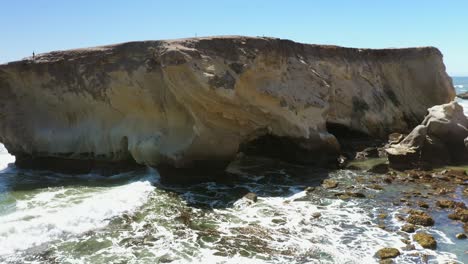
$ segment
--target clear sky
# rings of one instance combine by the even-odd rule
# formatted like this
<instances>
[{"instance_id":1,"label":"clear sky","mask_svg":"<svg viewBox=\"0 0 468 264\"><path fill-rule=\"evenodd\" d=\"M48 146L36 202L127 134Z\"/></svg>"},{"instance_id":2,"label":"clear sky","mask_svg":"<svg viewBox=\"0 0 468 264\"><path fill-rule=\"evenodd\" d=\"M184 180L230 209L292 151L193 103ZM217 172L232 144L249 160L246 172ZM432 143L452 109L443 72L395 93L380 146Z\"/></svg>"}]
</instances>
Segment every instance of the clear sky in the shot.
<instances>
[{"instance_id":1,"label":"clear sky","mask_svg":"<svg viewBox=\"0 0 468 264\"><path fill-rule=\"evenodd\" d=\"M2 27L0 35L0 63L20 59L30 55L34 51L38 53L57 50L92 46L137 40L167 39L198 36L227 35L267 36L291 39L299 42L373 48L419 46L436 46L442 51L449 74L457 76L463 75L468 76L468 0L423 0L354 0L306 0L302 1L248 0L225 1L221 0L193 0L189 1L173 0L160 1L118 0L109 1L87 0L0 0L0 23Z\"/></svg>"}]
</instances>

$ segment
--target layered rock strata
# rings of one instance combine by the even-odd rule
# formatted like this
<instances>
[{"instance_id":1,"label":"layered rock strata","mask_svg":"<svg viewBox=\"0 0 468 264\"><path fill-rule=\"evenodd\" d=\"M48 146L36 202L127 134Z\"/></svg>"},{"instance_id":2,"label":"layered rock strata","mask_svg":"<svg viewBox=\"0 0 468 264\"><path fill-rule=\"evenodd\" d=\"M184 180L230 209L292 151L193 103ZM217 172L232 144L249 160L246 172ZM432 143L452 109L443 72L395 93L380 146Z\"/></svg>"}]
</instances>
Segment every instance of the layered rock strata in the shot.
<instances>
[{"instance_id":1,"label":"layered rock strata","mask_svg":"<svg viewBox=\"0 0 468 264\"><path fill-rule=\"evenodd\" d=\"M408 131L422 120L428 107L449 102L455 95L451 82L445 71L441 53L433 47L376 50L302 44L282 39L232 36L174 40L133 42L101 47L51 52L0 66L0 140L10 152L23 160L33 158L52 158L114 162L131 161L152 166L163 164L179 167L188 167L199 161L231 160L242 146L265 135L280 139L286 150L292 145L304 162L321 163L338 154L339 146L334 135L327 131L327 124L336 125L377 137L383 137L394 131Z\"/></svg>"}]
</instances>

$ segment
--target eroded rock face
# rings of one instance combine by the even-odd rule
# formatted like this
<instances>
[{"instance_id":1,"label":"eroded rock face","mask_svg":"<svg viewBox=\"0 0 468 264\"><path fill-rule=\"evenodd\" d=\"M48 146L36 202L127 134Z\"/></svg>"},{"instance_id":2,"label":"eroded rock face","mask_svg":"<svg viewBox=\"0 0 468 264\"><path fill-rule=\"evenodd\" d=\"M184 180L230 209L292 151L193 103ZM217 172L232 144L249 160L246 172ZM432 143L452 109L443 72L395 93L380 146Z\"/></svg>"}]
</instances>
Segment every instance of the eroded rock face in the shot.
<instances>
[{"instance_id":1,"label":"eroded rock face","mask_svg":"<svg viewBox=\"0 0 468 264\"><path fill-rule=\"evenodd\" d=\"M463 109L456 101L450 103L436 106L428 109L429 112L421 124L416 127L412 132L399 143L391 145L386 149L391 167L402 169L409 168L426 164L431 165L444 165L452 163L464 163L468 162L468 148L466 145L468 134L468 118L463 114Z\"/></svg>"},{"instance_id":2,"label":"eroded rock face","mask_svg":"<svg viewBox=\"0 0 468 264\"><path fill-rule=\"evenodd\" d=\"M179 167L186 167L198 160L228 160L234 157L241 144L267 134L291 140L298 148L314 154L306 157L311 163L328 155L335 156L339 148L336 138L326 130L326 123L338 124L374 136L384 136L391 132L408 130L421 121L428 107L450 101L455 95L451 82L445 71L440 52L434 48L371 50L301 44L282 39L238 37L213 37L209 38L135 42L92 48L47 53L25 60L0 65L0 140L14 155L28 157L55 157L71 159L112 161L134 160L138 163L149 165L168 164Z\"/></svg>"}]
</instances>

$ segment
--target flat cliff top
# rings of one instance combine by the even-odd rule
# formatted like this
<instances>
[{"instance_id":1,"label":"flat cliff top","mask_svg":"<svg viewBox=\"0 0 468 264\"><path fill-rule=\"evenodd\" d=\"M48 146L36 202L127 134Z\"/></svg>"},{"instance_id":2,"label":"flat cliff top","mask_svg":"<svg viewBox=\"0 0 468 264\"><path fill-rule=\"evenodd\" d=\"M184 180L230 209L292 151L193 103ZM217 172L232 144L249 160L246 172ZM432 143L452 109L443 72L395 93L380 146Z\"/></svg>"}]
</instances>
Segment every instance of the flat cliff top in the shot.
<instances>
[{"instance_id":1,"label":"flat cliff top","mask_svg":"<svg viewBox=\"0 0 468 264\"><path fill-rule=\"evenodd\" d=\"M434 47L387 48L383 49L354 48L331 45L306 44L300 43L285 39L266 37L230 36L211 36L207 37L185 38L178 39L160 40L134 41L109 45L74 49L58 51L54 51L46 53L36 54L34 60L35 63L47 63L65 60L73 60L82 58L114 54L123 52L134 53L142 52L152 47L155 48L164 47L164 49L174 49L195 50L208 53L213 52L230 57L236 52L231 49L240 48L244 48L262 51L270 49L280 50L287 53L304 52L326 57L333 56L342 56L354 58L364 57L369 58L375 57L381 59L390 59L394 60L402 57L406 57L429 55L442 55L438 49ZM23 62L31 61L33 58L30 56L17 61L8 62L0 65L1 69L8 65L17 64Z\"/></svg>"}]
</instances>

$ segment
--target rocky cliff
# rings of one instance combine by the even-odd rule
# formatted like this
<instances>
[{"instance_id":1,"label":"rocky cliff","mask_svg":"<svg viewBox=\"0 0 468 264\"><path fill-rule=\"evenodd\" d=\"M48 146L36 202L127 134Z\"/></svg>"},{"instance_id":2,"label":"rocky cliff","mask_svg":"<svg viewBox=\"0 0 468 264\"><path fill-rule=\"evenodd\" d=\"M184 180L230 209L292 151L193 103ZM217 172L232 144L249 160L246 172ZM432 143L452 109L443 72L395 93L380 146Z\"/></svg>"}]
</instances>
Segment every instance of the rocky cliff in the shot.
<instances>
[{"instance_id":1,"label":"rocky cliff","mask_svg":"<svg viewBox=\"0 0 468 264\"><path fill-rule=\"evenodd\" d=\"M11 63L0 65L0 140L10 152L20 157L54 157L77 160L124 161L134 160L138 163L152 166L164 163L180 167L189 166L193 161L214 160L230 160L238 151L240 145L267 134L285 140L310 154L305 158L310 161L322 160L324 156L335 156L339 148L336 138L327 131L327 124L333 124L375 136L382 136L395 131L407 131L421 122L429 107L451 101L455 95L451 82L445 71L441 53L433 47L376 50L302 44L280 39L240 37L236 36L156 41L133 42L92 48L53 52Z\"/></svg>"}]
</instances>

